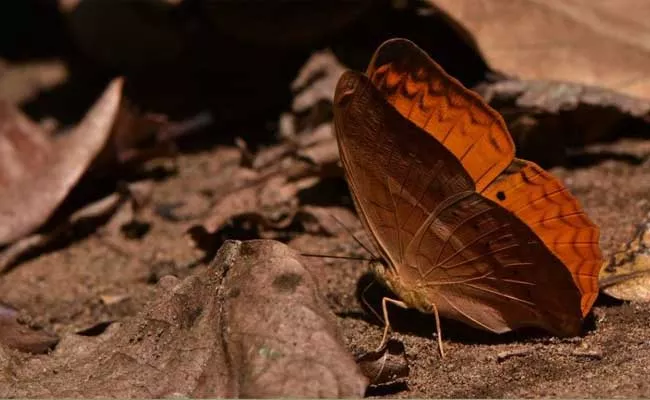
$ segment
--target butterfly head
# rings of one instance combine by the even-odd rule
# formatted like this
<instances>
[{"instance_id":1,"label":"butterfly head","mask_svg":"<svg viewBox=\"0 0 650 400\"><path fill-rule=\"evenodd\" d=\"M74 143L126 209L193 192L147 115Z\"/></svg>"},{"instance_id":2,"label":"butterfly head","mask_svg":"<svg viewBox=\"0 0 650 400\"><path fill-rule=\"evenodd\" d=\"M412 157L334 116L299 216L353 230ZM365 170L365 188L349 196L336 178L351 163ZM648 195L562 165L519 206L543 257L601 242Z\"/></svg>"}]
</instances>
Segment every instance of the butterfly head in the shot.
<instances>
[{"instance_id":1,"label":"butterfly head","mask_svg":"<svg viewBox=\"0 0 650 400\"><path fill-rule=\"evenodd\" d=\"M376 280L381 283L389 289L394 292L398 291L400 285L396 283L400 280L398 276L382 259L376 259L371 261L370 262L370 269Z\"/></svg>"},{"instance_id":2,"label":"butterfly head","mask_svg":"<svg viewBox=\"0 0 650 400\"><path fill-rule=\"evenodd\" d=\"M371 260L369 265L371 273L373 274L376 280L389 289L395 293L395 288L393 284L394 279L394 275L390 269L383 260L379 259L374 259L376 260Z\"/></svg>"},{"instance_id":3,"label":"butterfly head","mask_svg":"<svg viewBox=\"0 0 650 400\"><path fill-rule=\"evenodd\" d=\"M375 259L377 260L371 260L370 263L370 269L371 271L376 277L381 278L385 277L388 271L387 272L388 269L385 263L380 259Z\"/></svg>"}]
</instances>

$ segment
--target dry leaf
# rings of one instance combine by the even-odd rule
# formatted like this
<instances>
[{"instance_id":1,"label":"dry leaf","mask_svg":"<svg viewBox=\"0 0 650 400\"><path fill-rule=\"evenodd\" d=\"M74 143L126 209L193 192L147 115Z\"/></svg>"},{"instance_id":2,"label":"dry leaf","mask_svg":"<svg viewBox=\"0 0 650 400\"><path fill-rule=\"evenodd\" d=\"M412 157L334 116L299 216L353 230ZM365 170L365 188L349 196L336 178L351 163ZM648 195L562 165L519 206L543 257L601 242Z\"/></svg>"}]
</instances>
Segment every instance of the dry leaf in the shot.
<instances>
[{"instance_id":1,"label":"dry leaf","mask_svg":"<svg viewBox=\"0 0 650 400\"><path fill-rule=\"evenodd\" d=\"M272 226L283 226L293 215L297 206L295 195L297 191L297 186L287 181L286 177L280 176L275 176L257 185L247 187L229 194L215 204L211 215L203 225L209 233L214 233L235 216L251 213L259 213L263 221ZM287 212L280 212L283 208ZM267 215L264 210L268 211Z\"/></svg>"},{"instance_id":2,"label":"dry leaf","mask_svg":"<svg viewBox=\"0 0 650 400\"><path fill-rule=\"evenodd\" d=\"M29 359L11 369L0 368L0 397L94 397L99 396L132 397L359 397L363 395L367 381L341 343L335 318L317 291L315 281L297 260L294 252L280 243L268 241L227 242L209 267L181 281L171 276L160 279L159 297L137 316L109 326L104 333L97 336L66 335L48 359ZM4 361L0 357L0 363L11 364L12 360Z\"/></svg>"},{"instance_id":3,"label":"dry leaf","mask_svg":"<svg viewBox=\"0 0 650 400\"><path fill-rule=\"evenodd\" d=\"M100 151L104 148L110 136L112 126L119 109L122 87L122 79L116 79L109 86L77 127L70 132L54 139L31 122L17 110L5 103L0 103L0 188L2 192L0 199L0 245L7 244L36 230L48 219L86 171Z\"/></svg>"},{"instance_id":4,"label":"dry leaf","mask_svg":"<svg viewBox=\"0 0 650 400\"><path fill-rule=\"evenodd\" d=\"M215 242L220 245L215 235L226 225L238 217L245 217L246 222L250 222L259 228L272 229L280 229L285 228L291 223L298 208L298 192L317 183L319 179L315 177L309 177L296 181L288 181L287 177L282 175L274 175L249 186L236 190L219 199L212 208L210 215L203 224L190 227L188 232L195 246L209 252L215 248Z\"/></svg>"},{"instance_id":5,"label":"dry leaf","mask_svg":"<svg viewBox=\"0 0 650 400\"><path fill-rule=\"evenodd\" d=\"M331 104L336 86L337 82L346 69L329 49L321 52L315 52L307 61L300 70L297 77L291 84L291 88L295 95L292 105L292 110L296 113L304 112L314 107L320 102L324 101Z\"/></svg>"},{"instance_id":6,"label":"dry leaf","mask_svg":"<svg viewBox=\"0 0 650 400\"><path fill-rule=\"evenodd\" d=\"M6 63L4 60L0 59L0 98L3 100L15 105L24 103L35 98L41 92L51 89L56 86L61 84L68 78L69 72L66 65L61 60L47 61L34 61L25 63L13 64Z\"/></svg>"},{"instance_id":7,"label":"dry leaf","mask_svg":"<svg viewBox=\"0 0 650 400\"><path fill-rule=\"evenodd\" d=\"M645 22L650 12L650 3L644 0L595 1L585 0L561 1L514 0L428 0L430 4L442 10L465 28L484 56L491 67L522 79L559 80L599 86L619 91L626 94L650 99L650 78L647 73L650 66L650 26Z\"/></svg>"},{"instance_id":8,"label":"dry leaf","mask_svg":"<svg viewBox=\"0 0 650 400\"><path fill-rule=\"evenodd\" d=\"M35 330L19 321L19 312L10 306L0 303L0 344L12 349L35 354L47 352L55 346L59 340L57 336L42 330Z\"/></svg>"},{"instance_id":9,"label":"dry leaf","mask_svg":"<svg viewBox=\"0 0 650 400\"><path fill-rule=\"evenodd\" d=\"M624 135L638 135L641 130L646 130L650 122L650 101L627 96L608 89L566 82L506 80L482 85L476 88L488 102L498 108L504 117L517 146L518 157L530 158L541 164L556 164L564 161L568 148L580 148L599 141L606 141Z\"/></svg>"},{"instance_id":10,"label":"dry leaf","mask_svg":"<svg viewBox=\"0 0 650 400\"><path fill-rule=\"evenodd\" d=\"M402 342L390 339L383 348L377 351L369 352L357 358L357 362L365 376L369 378L371 386L381 386L394 384L404 382L409 374L409 368L404 346Z\"/></svg>"},{"instance_id":11,"label":"dry leaf","mask_svg":"<svg viewBox=\"0 0 650 400\"><path fill-rule=\"evenodd\" d=\"M621 246L620 250L614 254L605 264L600 272L599 283L602 291L611 296L623 300L643 302L650 302L650 213L639 226L635 235L631 241Z\"/></svg>"},{"instance_id":12,"label":"dry leaf","mask_svg":"<svg viewBox=\"0 0 650 400\"><path fill-rule=\"evenodd\" d=\"M75 212L64 221L50 231L31 235L18 240L0 251L0 272L4 272L16 262L21 256L42 248L72 231L75 226L107 217L116 212L127 200L131 200L130 204L120 216L118 212L118 218L113 218L104 229L109 232L116 232L116 226L120 226L134 217L136 209L147 201L151 193L151 182L144 181L130 184L120 193L114 193L104 198L90 204Z\"/></svg>"},{"instance_id":13,"label":"dry leaf","mask_svg":"<svg viewBox=\"0 0 650 400\"><path fill-rule=\"evenodd\" d=\"M243 259L231 267L225 281L230 302L225 314L228 321L232 366L244 379L240 381L241 397L284 397L288 396L329 397L363 396L366 381L343 346L336 330L337 324L324 299L318 295L316 282L298 261L294 252L287 247L276 242L266 241L253 241L240 244L239 253Z\"/></svg>"}]
</instances>

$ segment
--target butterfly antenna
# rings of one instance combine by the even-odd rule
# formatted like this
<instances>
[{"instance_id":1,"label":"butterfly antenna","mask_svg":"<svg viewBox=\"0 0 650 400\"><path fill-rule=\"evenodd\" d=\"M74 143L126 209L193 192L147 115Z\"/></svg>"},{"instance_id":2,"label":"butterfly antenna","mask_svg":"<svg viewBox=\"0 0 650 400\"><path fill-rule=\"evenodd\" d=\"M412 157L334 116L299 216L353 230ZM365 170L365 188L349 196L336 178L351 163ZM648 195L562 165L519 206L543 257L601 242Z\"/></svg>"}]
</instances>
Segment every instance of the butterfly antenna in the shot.
<instances>
[{"instance_id":1,"label":"butterfly antenna","mask_svg":"<svg viewBox=\"0 0 650 400\"><path fill-rule=\"evenodd\" d=\"M347 226L334 215L328 212L331 218L332 218L351 236L359 246L365 250L372 258L372 260L376 260L379 259L368 247L361 242Z\"/></svg>"},{"instance_id":2,"label":"butterfly antenna","mask_svg":"<svg viewBox=\"0 0 650 400\"><path fill-rule=\"evenodd\" d=\"M381 316L377 312L369 303L366 298L366 294L367 292L374 283L374 281L371 281L365 288L362 292L361 297L361 299L364 304L374 315L379 321L381 323L385 323L385 322Z\"/></svg>"},{"instance_id":3,"label":"butterfly antenna","mask_svg":"<svg viewBox=\"0 0 650 400\"><path fill-rule=\"evenodd\" d=\"M309 253L300 253L301 256L309 257L326 258L346 259L349 260L367 261L371 261L373 260L361 257L343 256L328 255Z\"/></svg>"}]
</instances>

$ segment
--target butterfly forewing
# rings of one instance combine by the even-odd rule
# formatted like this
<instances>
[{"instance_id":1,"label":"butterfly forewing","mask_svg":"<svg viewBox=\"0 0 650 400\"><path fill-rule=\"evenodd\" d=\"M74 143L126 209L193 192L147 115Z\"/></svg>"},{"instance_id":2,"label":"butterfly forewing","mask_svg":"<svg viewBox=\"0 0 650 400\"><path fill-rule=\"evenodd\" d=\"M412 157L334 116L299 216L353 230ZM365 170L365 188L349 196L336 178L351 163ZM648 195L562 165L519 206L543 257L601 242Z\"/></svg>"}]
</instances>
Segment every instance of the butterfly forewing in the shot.
<instances>
[{"instance_id":1,"label":"butterfly forewing","mask_svg":"<svg viewBox=\"0 0 650 400\"><path fill-rule=\"evenodd\" d=\"M423 51L411 42L403 39L395 39L385 42L375 53L367 71L367 75L382 94L402 115L433 136L458 158L476 184L477 190L481 191L505 169L514 158L515 148L502 117L495 111L485 104L477 94L468 91L455 79L446 73Z\"/></svg>"},{"instance_id":2,"label":"butterfly forewing","mask_svg":"<svg viewBox=\"0 0 650 400\"><path fill-rule=\"evenodd\" d=\"M356 72L348 71L340 79L335 97L334 118L340 153L350 188L361 217L382 252L391 264L402 264L406 248L429 213L439 205L460 194L465 195L474 191L474 185L470 177L461 169L453 168L457 163L452 155L437 142L423 139L427 135L418 130L409 130L415 136L406 140L399 134L385 134L389 132L402 132L405 120L387 117L384 112L394 116L396 111L389 107L377 107L376 103L380 101L387 106L377 91L367 79ZM419 157L419 152L425 147L436 157Z\"/></svg>"}]
</instances>

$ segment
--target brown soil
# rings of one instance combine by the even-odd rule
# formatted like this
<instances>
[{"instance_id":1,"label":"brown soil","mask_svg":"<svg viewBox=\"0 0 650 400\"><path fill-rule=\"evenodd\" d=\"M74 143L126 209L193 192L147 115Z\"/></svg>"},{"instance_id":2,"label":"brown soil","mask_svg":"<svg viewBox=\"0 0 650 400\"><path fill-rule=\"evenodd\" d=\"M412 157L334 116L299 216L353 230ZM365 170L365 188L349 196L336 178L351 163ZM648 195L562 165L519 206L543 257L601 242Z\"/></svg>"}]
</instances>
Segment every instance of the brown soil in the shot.
<instances>
[{"instance_id":1,"label":"brown soil","mask_svg":"<svg viewBox=\"0 0 650 400\"><path fill-rule=\"evenodd\" d=\"M444 319L442 324L446 359L440 359L433 335L435 328L432 316L390 308L395 338L404 342L411 370L407 383L369 391L369 395L409 397L533 397L550 396L573 397L650 397L650 385L647 378L650 361L650 309L645 304L627 304L601 296L585 325L585 334L580 338L558 339L536 332L519 332L499 336L473 330ZM153 204L140 218L151 226L142 239L114 241L110 235L92 234L20 264L0 278L0 300L19 309L36 324L52 330L61 336L134 315L155 297L158 279L167 273L182 278L203 268L202 253L192 248L184 233L190 222L171 222L154 211L164 205L189 203L204 196L205 190L215 186L214 177L226 158L223 147L180 156L176 173L155 183ZM632 236L635 226L650 209L647 194L650 190L650 162L630 163L630 157L598 157L599 153L644 157L650 153L650 142L626 139L588 149L594 162L578 169L555 168L550 170L564 180L602 230L601 243L606 257ZM349 349L356 354L373 349L381 338L382 326L360 300L360 293L371 280L364 262L309 258L303 261L318 281L324 295L335 313ZM364 254L349 236L328 237L304 235L294 239L290 244L298 250L324 254ZM383 292L374 284L365 296L376 309ZM340 205L346 195L341 179L335 180ZM24 359L32 357L50 357L21 355Z\"/></svg>"}]
</instances>

